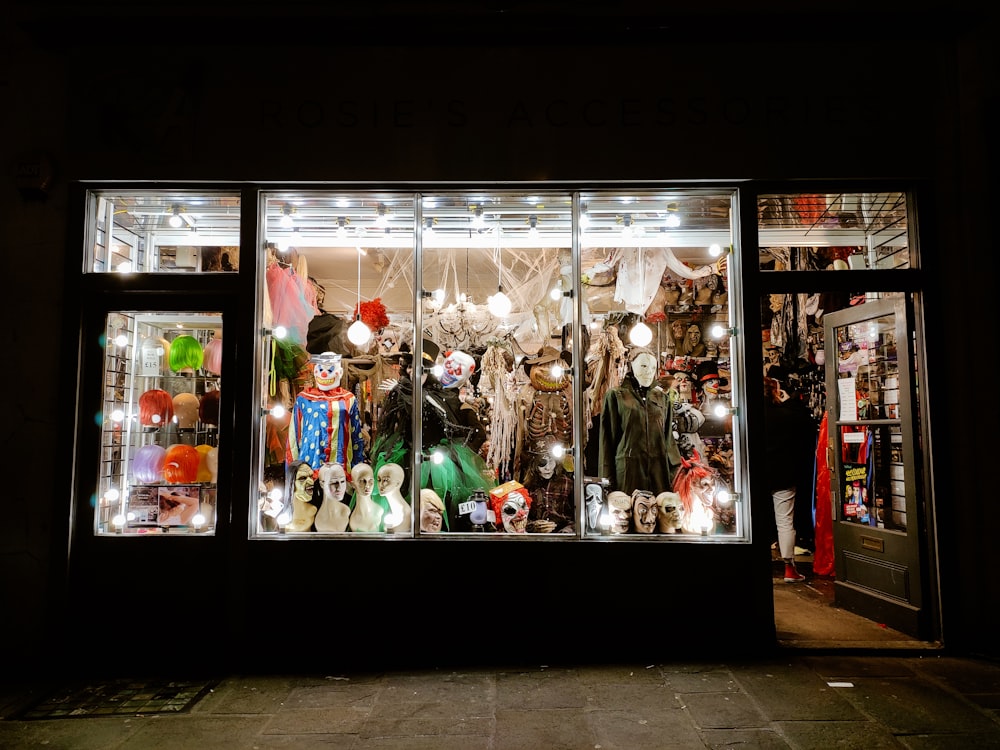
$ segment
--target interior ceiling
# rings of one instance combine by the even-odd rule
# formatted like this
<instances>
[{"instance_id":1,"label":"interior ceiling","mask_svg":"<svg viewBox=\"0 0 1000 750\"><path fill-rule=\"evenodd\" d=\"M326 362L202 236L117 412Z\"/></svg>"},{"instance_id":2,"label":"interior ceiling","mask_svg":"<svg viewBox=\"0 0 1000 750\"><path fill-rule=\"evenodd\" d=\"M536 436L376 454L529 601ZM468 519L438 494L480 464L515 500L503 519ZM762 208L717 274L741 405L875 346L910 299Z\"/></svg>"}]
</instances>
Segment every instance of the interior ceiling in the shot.
<instances>
[{"instance_id":1,"label":"interior ceiling","mask_svg":"<svg viewBox=\"0 0 1000 750\"><path fill-rule=\"evenodd\" d=\"M303 258L309 276L325 289L327 311L344 312L353 309L359 295L363 301L379 296L390 311L411 312L415 291L443 288L452 302L463 292L480 304L501 285L507 293L557 278L559 250L573 246L573 212L580 209L579 241L584 271L604 259L611 248L669 247L679 259L695 267L712 261L709 245L733 245L732 191L674 189L642 192L580 192L576 208L571 193L465 192L455 194L298 192L266 194L263 227L264 239L278 257L292 263ZM907 240L905 195L901 193L767 194L758 198L759 246L862 246L866 244L905 244ZM138 192L99 198L96 209L99 217L113 217L117 235L155 235L156 246L238 246L241 212L239 193ZM414 247L421 243L421 282L414 283Z\"/></svg>"}]
</instances>

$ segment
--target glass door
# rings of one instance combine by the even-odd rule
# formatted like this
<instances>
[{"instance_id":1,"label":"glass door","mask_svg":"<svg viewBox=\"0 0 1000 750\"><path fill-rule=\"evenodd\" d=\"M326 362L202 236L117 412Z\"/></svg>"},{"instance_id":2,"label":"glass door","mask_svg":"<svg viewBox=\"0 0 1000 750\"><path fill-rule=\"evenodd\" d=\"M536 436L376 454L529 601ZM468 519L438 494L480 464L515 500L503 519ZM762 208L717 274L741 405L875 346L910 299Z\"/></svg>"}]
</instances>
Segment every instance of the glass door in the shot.
<instances>
[{"instance_id":1,"label":"glass door","mask_svg":"<svg viewBox=\"0 0 1000 750\"><path fill-rule=\"evenodd\" d=\"M868 295L868 301L825 316L826 368L831 485L833 505L836 590L836 605L917 637L924 637L928 616L922 560L921 529L924 515L919 481L917 432L919 427L915 352L910 349L911 309L902 295L877 300Z\"/></svg>"}]
</instances>

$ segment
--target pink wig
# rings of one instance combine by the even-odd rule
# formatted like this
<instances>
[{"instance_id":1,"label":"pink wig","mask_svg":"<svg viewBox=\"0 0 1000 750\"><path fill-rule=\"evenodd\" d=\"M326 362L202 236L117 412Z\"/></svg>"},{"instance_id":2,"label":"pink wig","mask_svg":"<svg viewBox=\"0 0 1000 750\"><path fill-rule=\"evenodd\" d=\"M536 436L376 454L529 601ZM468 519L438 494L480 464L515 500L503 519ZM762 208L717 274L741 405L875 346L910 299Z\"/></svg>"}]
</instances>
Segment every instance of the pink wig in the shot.
<instances>
[{"instance_id":1,"label":"pink wig","mask_svg":"<svg viewBox=\"0 0 1000 750\"><path fill-rule=\"evenodd\" d=\"M222 351L222 338L214 338L207 343L204 349L204 356L203 369L210 374L221 375Z\"/></svg>"}]
</instances>

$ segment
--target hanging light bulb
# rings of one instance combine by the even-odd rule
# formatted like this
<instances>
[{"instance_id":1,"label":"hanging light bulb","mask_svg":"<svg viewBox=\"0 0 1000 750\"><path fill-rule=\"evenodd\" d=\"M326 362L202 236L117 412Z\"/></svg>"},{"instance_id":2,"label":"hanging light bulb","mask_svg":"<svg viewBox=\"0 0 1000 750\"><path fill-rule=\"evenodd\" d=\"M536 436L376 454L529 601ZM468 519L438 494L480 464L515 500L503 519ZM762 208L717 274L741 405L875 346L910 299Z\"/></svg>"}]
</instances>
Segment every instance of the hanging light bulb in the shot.
<instances>
[{"instance_id":1,"label":"hanging light bulb","mask_svg":"<svg viewBox=\"0 0 1000 750\"><path fill-rule=\"evenodd\" d=\"M531 215L528 220L529 224L529 235L537 235L538 231L537 227L538 219L536 215Z\"/></svg>"},{"instance_id":2,"label":"hanging light bulb","mask_svg":"<svg viewBox=\"0 0 1000 750\"><path fill-rule=\"evenodd\" d=\"M342 217L338 217L337 222L338 226L337 233L338 236L344 236L346 233L346 227L347 221L346 217L340 216Z\"/></svg>"},{"instance_id":3,"label":"hanging light bulb","mask_svg":"<svg viewBox=\"0 0 1000 750\"><path fill-rule=\"evenodd\" d=\"M629 338L632 343L637 346L647 346L652 340L652 331L650 327L641 321L634 325L629 332Z\"/></svg>"},{"instance_id":4,"label":"hanging light bulb","mask_svg":"<svg viewBox=\"0 0 1000 750\"><path fill-rule=\"evenodd\" d=\"M282 214L279 223L282 228L292 228L293 224L292 213L292 209L290 205L284 204L281 211Z\"/></svg>"},{"instance_id":5,"label":"hanging light bulb","mask_svg":"<svg viewBox=\"0 0 1000 750\"><path fill-rule=\"evenodd\" d=\"M362 346L368 343L372 336L372 331L361 319L360 315L361 287L361 257L365 252L359 247L357 248L358 270L358 301L356 310L356 319L348 329L347 334L349 341L357 346ZM343 221L342 217L339 221Z\"/></svg>"},{"instance_id":6,"label":"hanging light bulb","mask_svg":"<svg viewBox=\"0 0 1000 750\"><path fill-rule=\"evenodd\" d=\"M387 227L388 221L387 210L385 206L380 204L377 209L377 213L375 221L375 226L382 227Z\"/></svg>"},{"instance_id":7,"label":"hanging light bulb","mask_svg":"<svg viewBox=\"0 0 1000 750\"><path fill-rule=\"evenodd\" d=\"M474 217L472 221L472 226L478 229L485 227L485 220L482 206L476 206L474 209Z\"/></svg>"},{"instance_id":8,"label":"hanging light bulb","mask_svg":"<svg viewBox=\"0 0 1000 750\"><path fill-rule=\"evenodd\" d=\"M508 296L502 290L502 266L501 229L498 222L496 233L497 237L498 288L497 294L487 298L487 307L490 313L496 317L503 318L511 313L512 303Z\"/></svg>"},{"instance_id":9,"label":"hanging light bulb","mask_svg":"<svg viewBox=\"0 0 1000 750\"><path fill-rule=\"evenodd\" d=\"M623 218L623 227L622 234L625 236L632 236L633 234L632 218L631 214L626 214Z\"/></svg>"},{"instance_id":10,"label":"hanging light bulb","mask_svg":"<svg viewBox=\"0 0 1000 750\"><path fill-rule=\"evenodd\" d=\"M180 214L180 205L174 204L171 209L172 213L168 221L168 222L171 227L178 228L183 225L183 220Z\"/></svg>"}]
</instances>

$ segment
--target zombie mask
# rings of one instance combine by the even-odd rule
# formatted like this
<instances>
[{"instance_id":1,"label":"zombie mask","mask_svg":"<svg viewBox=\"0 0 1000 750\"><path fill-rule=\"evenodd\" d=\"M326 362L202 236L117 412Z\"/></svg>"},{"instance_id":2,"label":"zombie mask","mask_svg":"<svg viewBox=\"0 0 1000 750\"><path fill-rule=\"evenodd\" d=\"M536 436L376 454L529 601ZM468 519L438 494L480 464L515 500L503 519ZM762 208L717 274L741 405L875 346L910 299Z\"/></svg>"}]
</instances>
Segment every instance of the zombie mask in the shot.
<instances>
[{"instance_id":1,"label":"zombie mask","mask_svg":"<svg viewBox=\"0 0 1000 750\"><path fill-rule=\"evenodd\" d=\"M444 523L445 506L440 497L431 489L422 489L420 492L421 506L420 521L420 528L422 532L429 533L436 533L442 531Z\"/></svg>"},{"instance_id":2,"label":"zombie mask","mask_svg":"<svg viewBox=\"0 0 1000 750\"><path fill-rule=\"evenodd\" d=\"M322 391L329 391L339 386L341 381L343 370L341 362L341 355L330 352L326 352L312 357L314 379L317 388Z\"/></svg>"},{"instance_id":3,"label":"zombie mask","mask_svg":"<svg viewBox=\"0 0 1000 750\"><path fill-rule=\"evenodd\" d=\"M681 523L681 500L680 495L674 492L662 492L656 498L657 509L658 513L657 518L657 528L660 533L675 533L680 529Z\"/></svg>"},{"instance_id":4,"label":"zombie mask","mask_svg":"<svg viewBox=\"0 0 1000 750\"><path fill-rule=\"evenodd\" d=\"M610 530L612 534L625 534L629 532L631 522L632 498L622 491L613 491L608 494L608 504L611 517L611 528Z\"/></svg>"}]
</instances>

